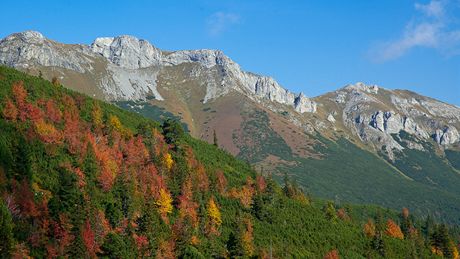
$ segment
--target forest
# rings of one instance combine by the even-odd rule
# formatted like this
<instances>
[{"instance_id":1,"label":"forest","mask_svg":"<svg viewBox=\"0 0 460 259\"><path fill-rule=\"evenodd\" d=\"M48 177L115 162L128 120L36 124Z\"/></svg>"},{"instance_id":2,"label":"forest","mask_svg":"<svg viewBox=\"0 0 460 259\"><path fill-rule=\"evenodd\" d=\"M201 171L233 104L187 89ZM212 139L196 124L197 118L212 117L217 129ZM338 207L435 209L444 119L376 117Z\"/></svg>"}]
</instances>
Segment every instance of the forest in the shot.
<instances>
[{"instance_id":1,"label":"forest","mask_svg":"<svg viewBox=\"0 0 460 259\"><path fill-rule=\"evenodd\" d=\"M405 207L399 212L379 207L335 203L310 196L296 184L296 180L286 177L281 184L274 180L271 172L257 173L251 165L237 159L218 147L193 138L184 131L181 123L174 120L154 121L112 105L66 89L57 79L50 82L38 77L30 76L13 69L0 66L0 241L0 257L7 258L214 258L459 258L458 247L459 232L452 226L436 222L429 216L423 218L412 215Z\"/></svg>"}]
</instances>

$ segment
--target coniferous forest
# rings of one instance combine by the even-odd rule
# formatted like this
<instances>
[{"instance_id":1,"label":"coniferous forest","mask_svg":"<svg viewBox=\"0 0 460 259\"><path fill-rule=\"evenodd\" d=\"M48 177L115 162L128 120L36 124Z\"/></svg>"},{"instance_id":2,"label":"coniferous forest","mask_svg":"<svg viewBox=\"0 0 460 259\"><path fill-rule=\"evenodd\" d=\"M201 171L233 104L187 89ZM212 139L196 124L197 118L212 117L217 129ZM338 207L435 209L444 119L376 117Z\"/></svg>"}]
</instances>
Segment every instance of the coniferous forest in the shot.
<instances>
[{"instance_id":1,"label":"coniferous forest","mask_svg":"<svg viewBox=\"0 0 460 259\"><path fill-rule=\"evenodd\" d=\"M426 217L415 216L402 207L400 212L378 207L348 204L337 204L310 196L288 177L280 185L274 181L270 172L257 173L251 166L217 147L218 139L214 133L214 146L193 138L175 120L154 121L64 88L57 79L52 82L4 67L0 67L0 258L96 258L329 258L458 258L458 229Z\"/></svg>"}]
</instances>

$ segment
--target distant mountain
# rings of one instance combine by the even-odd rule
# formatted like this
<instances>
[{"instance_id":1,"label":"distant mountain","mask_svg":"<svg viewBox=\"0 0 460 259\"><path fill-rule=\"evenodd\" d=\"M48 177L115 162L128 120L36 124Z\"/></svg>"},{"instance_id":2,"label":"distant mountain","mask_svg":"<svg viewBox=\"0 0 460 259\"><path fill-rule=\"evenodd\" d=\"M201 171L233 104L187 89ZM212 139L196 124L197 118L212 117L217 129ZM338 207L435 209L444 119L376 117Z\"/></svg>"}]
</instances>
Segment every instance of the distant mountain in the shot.
<instances>
[{"instance_id":1,"label":"distant mountain","mask_svg":"<svg viewBox=\"0 0 460 259\"><path fill-rule=\"evenodd\" d=\"M301 93L295 94L283 88L272 78L243 71L240 66L218 50L165 51L152 46L149 42L129 36L96 39L91 45L74 45L55 42L36 32L29 31L8 36L0 42L0 63L36 75L40 72L44 78L51 79L55 77L67 87L100 99L110 101L124 108L155 119L170 117L180 118L193 135L212 143L215 131L219 146L252 163L258 171L273 172L280 181L284 173L291 174L306 191L341 202L373 203L395 208L406 206L416 213L424 215L442 216L450 222L460 223L460 137L460 108L404 90L391 90L376 86L357 83L314 98L308 98Z\"/></svg>"}]
</instances>

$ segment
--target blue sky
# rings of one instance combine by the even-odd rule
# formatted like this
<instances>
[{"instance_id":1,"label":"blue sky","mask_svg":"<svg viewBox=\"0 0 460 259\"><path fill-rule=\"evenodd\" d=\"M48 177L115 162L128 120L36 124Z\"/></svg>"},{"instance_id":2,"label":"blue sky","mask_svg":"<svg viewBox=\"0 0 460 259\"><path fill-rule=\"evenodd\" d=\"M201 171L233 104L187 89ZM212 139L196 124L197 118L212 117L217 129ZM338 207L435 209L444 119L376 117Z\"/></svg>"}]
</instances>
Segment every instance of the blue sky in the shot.
<instances>
[{"instance_id":1,"label":"blue sky","mask_svg":"<svg viewBox=\"0 0 460 259\"><path fill-rule=\"evenodd\" d=\"M460 106L460 0L362 0L272 1L268 0L258 1L243 0L239 1L117 1L26 1L16 0L3 3L0 19L0 38L15 32L29 30L38 30L51 39L67 43L91 43L96 37L129 34L148 40L158 48L169 50L209 48L222 50L246 70L273 77L285 87L296 92L302 91L309 96L315 96L358 81L390 88L409 89Z\"/></svg>"}]
</instances>

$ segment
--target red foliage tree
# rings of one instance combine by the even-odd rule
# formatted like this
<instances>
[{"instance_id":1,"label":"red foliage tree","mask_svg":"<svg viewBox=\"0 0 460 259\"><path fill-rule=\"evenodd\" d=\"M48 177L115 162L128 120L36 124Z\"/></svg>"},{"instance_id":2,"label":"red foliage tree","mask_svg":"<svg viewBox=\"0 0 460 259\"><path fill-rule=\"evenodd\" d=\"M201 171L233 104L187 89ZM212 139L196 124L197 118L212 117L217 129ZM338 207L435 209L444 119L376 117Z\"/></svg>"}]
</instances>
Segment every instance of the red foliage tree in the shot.
<instances>
[{"instance_id":1,"label":"red foliage tree","mask_svg":"<svg viewBox=\"0 0 460 259\"><path fill-rule=\"evenodd\" d=\"M78 113L69 111L64 111L64 128L63 132L65 141L67 143L67 147L68 151L72 154L76 154L78 153L83 154L88 142L83 141L83 136L82 131L80 128L80 119Z\"/></svg>"},{"instance_id":2,"label":"red foliage tree","mask_svg":"<svg viewBox=\"0 0 460 259\"><path fill-rule=\"evenodd\" d=\"M264 177L260 175L257 175L256 178L256 187L259 192L264 192L266 188L267 185Z\"/></svg>"},{"instance_id":3,"label":"red foliage tree","mask_svg":"<svg viewBox=\"0 0 460 259\"><path fill-rule=\"evenodd\" d=\"M197 207L198 209L199 205L195 202L193 200L192 183L190 179L187 179L184 183L182 187L182 192L180 196L179 197L179 205L178 203L179 213L181 218L189 218L193 226L193 227L197 227L199 222L198 221Z\"/></svg>"},{"instance_id":4,"label":"red foliage tree","mask_svg":"<svg viewBox=\"0 0 460 259\"><path fill-rule=\"evenodd\" d=\"M82 232L81 233L83 241L84 244L87 250L88 255L92 258L96 258L96 253L99 252L99 248L96 242L95 237L94 231L93 231L89 220L86 220L86 221L83 226Z\"/></svg>"},{"instance_id":5,"label":"red foliage tree","mask_svg":"<svg viewBox=\"0 0 460 259\"><path fill-rule=\"evenodd\" d=\"M48 119L54 123L58 123L61 121L62 117L62 113L55 103L52 99L48 99L50 100L47 100L45 105L46 111L46 115Z\"/></svg>"},{"instance_id":6,"label":"red foliage tree","mask_svg":"<svg viewBox=\"0 0 460 259\"><path fill-rule=\"evenodd\" d=\"M43 120L44 116L42 110L38 107L32 104L28 103L25 106L25 113L27 114L26 118L30 119L30 120L35 122L39 120Z\"/></svg>"}]
</instances>

